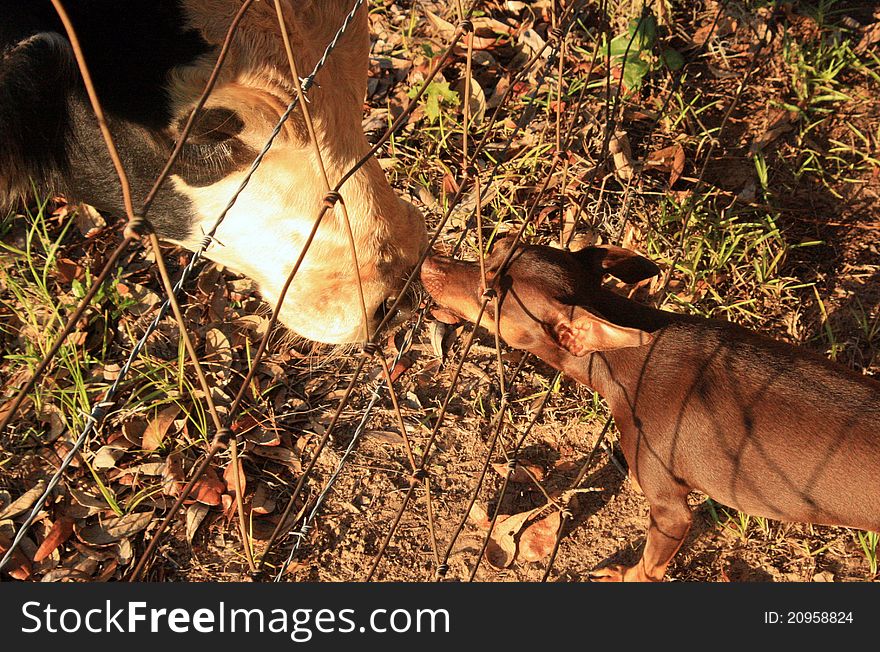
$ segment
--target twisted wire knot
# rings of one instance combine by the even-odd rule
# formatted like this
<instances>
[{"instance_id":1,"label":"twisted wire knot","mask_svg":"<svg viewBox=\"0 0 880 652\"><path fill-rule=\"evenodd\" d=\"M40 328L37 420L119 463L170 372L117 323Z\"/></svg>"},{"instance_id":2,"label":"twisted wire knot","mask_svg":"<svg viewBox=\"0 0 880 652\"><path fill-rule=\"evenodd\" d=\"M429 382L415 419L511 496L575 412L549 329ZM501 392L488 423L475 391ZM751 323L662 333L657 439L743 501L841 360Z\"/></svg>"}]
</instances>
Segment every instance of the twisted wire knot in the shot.
<instances>
[{"instance_id":1,"label":"twisted wire knot","mask_svg":"<svg viewBox=\"0 0 880 652\"><path fill-rule=\"evenodd\" d=\"M100 425L106 416L109 409L114 405L114 401L101 401L94 406L91 412L87 414L83 413L85 420L92 423L94 427Z\"/></svg>"},{"instance_id":2,"label":"twisted wire knot","mask_svg":"<svg viewBox=\"0 0 880 652\"><path fill-rule=\"evenodd\" d=\"M441 577L445 577L449 570L449 567L447 563L442 563L437 567L436 572L437 576Z\"/></svg>"},{"instance_id":3,"label":"twisted wire knot","mask_svg":"<svg viewBox=\"0 0 880 652\"><path fill-rule=\"evenodd\" d=\"M362 347L361 354L366 357L373 357L380 352L380 348L378 344L374 342L365 342Z\"/></svg>"},{"instance_id":4,"label":"twisted wire knot","mask_svg":"<svg viewBox=\"0 0 880 652\"><path fill-rule=\"evenodd\" d=\"M233 433L231 429L227 427L222 427L216 431L215 436L219 443L225 446L232 437Z\"/></svg>"},{"instance_id":5,"label":"twisted wire knot","mask_svg":"<svg viewBox=\"0 0 880 652\"><path fill-rule=\"evenodd\" d=\"M482 292L482 298L486 299L491 301L497 298L497 292L494 288L488 287Z\"/></svg>"},{"instance_id":6,"label":"twisted wire knot","mask_svg":"<svg viewBox=\"0 0 880 652\"><path fill-rule=\"evenodd\" d=\"M414 471L411 476L412 480L416 482L420 482L428 477L427 471L423 468L419 468Z\"/></svg>"},{"instance_id":7,"label":"twisted wire knot","mask_svg":"<svg viewBox=\"0 0 880 652\"><path fill-rule=\"evenodd\" d=\"M315 82L315 78L314 74L310 74L310 75L304 78L300 78L301 88L303 94L308 93L312 86L316 86L320 87L320 85ZM307 101L309 101L307 97L303 98Z\"/></svg>"},{"instance_id":8,"label":"twisted wire knot","mask_svg":"<svg viewBox=\"0 0 880 652\"><path fill-rule=\"evenodd\" d=\"M559 41L563 39L564 33L562 29L559 26L549 29L548 35L552 41Z\"/></svg>"},{"instance_id":9,"label":"twisted wire knot","mask_svg":"<svg viewBox=\"0 0 880 652\"><path fill-rule=\"evenodd\" d=\"M474 25L470 19L463 19L458 24L458 28L461 32L465 34L472 33L474 30Z\"/></svg>"},{"instance_id":10,"label":"twisted wire knot","mask_svg":"<svg viewBox=\"0 0 880 652\"><path fill-rule=\"evenodd\" d=\"M142 216L135 216L126 223L123 234L125 238L132 239L148 235L152 232L152 226L146 218Z\"/></svg>"},{"instance_id":11,"label":"twisted wire knot","mask_svg":"<svg viewBox=\"0 0 880 652\"><path fill-rule=\"evenodd\" d=\"M328 209L333 207L336 203L342 200L341 194L337 191L331 190L324 196L323 203Z\"/></svg>"}]
</instances>

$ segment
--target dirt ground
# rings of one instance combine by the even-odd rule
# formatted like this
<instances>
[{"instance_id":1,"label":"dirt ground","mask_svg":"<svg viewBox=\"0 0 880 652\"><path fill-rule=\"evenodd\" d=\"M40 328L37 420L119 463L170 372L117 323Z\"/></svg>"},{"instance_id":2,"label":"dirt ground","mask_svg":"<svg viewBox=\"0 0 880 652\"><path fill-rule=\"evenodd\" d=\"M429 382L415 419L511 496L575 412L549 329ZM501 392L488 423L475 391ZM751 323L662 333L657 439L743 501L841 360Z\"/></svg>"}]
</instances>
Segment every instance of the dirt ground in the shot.
<instances>
[{"instance_id":1,"label":"dirt ground","mask_svg":"<svg viewBox=\"0 0 880 652\"><path fill-rule=\"evenodd\" d=\"M553 2L487 2L485 15L510 29L484 32L476 73L487 117L506 83L521 84L477 166L497 188L487 210L485 237L514 230L529 218L528 240L553 243L571 226L572 206L586 202L577 237L626 245L656 260L670 275L635 294L671 310L726 318L827 355L868 375L880 372L880 176L876 162L880 137L880 16L864 3L715 3L662 2L654 54L668 44L688 62L682 74L652 62L637 89L622 87L619 102L609 101L607 80L620 78L619 60L589 62L598 35L625 33L638 9L626 2L588 10L570 35L563 76L566 112L577 105L563 176L552 166L556 79L540 88L533 110L524 105L538 77L514 80L528 46L551 29ZM510 399L503 432L491 449L501 394L494 338L479 331L433 442L430 437L470 331L421 322L410 345L404 343L418 316L409 313L383 340L386 359L401 353L394 383L415 458L432 443L425 467L431 491L420 477L372 578L381 581L432 581L448 549L448 579L481 581L586 581L598 566L636 562L644 542L648 504L629 482L613 425L574 494L569 491L607 424L605 403L587 389L563 378L528 433L555 372L505 347L503 356ZM184 362L170 321L152 341L123 407L116 409L66 477L25 543L16 579L93 581L124 579L170 508L174 491L201 458L206 444L198 397L176 372ZM174 520L146 574L147 581L269 581L296 541L300 542L284 581L360 581L365 579L411 488L410 462L391 401L384 391L302 540L287 533L274 544L261 574L248 573L230 488L228 451L221 453L198 492ZM335 413L358 361L358 352L313 346L279 334L234 429L243 437L249 534L258 558ZM864 544L855 530L752 519L694 493L695 526L667 573L675 581L876 581L876 542ZM364 125L368 133L380 129L405 103L455 22L454 3L372 2L374 45ZM211 266L188 291L187 317L211 370L219 402L230 402L247 367L247 346L254 347L265 312L248 281ZM439 95L440 119L421 108L380 159L399 192L416 202L435 228L460 176L460 105ZM75 382L61 364L1 446L0 512L56 469L81 397L52 399ZM161 295L146 249L131 253L115 282L130 299L121 313L96 311L79 345L90 352L83 395L94 397L111 378L133 337L151 315L149 292ZM380 377L377 365L369 362L291 513L297 517L312 508L349 446ZM4 397L21 381L27 326L8 308L2 314ZM76 228L63 238L63 259L96 270L119 235L111 224L85 242ZM627 181L618 161L601 160L602 127L613 110L640 171ZM436 247L448 253L464 234L462 255L474 259L475 239L462 212L454 212ZM488 173L519 116L531 109L535 115L504 155L509 164L491 180ZM32 221L22 213L6 222L2 241L24 246ZM47 211L50 241L71 219L56 200ZM443 79L460 92L465 57L459 52ZM7 543L24 514L0 516L0 545ZM56 268L52 273L58 298L74 296L71 280ZM561 507L569 514L556 556L548 572ZM669 163L653 154L679 144L684 163ZM0 286L6 306L14 302L10 270ZM37 562L34 555L54 534L61 541ZM143 432L161 431L158 447L144 447ZM499 516L487 553L481 554L495 509ZM502 496L509 454L519 463ZM549 199L538 191L548 173L554 180ZM775 35L756 57L756 43L769 31ZM187 259L171 249L173 268ZM535 218L522 208L536 202Z\"/></svg>"}]
</instances>

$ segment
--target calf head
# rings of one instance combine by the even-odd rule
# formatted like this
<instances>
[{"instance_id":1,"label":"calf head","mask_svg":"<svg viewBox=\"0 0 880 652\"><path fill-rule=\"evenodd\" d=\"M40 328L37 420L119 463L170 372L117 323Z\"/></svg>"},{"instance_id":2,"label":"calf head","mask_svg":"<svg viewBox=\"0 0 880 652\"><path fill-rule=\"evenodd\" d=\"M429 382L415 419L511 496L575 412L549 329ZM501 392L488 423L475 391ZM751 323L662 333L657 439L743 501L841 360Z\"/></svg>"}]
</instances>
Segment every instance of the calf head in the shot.
<instances>
[{"instance_id":1,"label":"calf head","mask_svg":"<svg viewBox=\"0 0 880 652\"><path fill-rule=\"evenodd\" d=\"M65 1L132 186L136 207L150 190L207 81L240 0L69 0ZM49 0L0 0L0 210L36 187L40 193L57 192L122 215L121 190L77 72L70 46ZM243 19L218 82L200 115L180 158L151 208L149 219L162 239L195 249L226 206L296 92L291 80L273 2L255 2ZM377 162L371 158L340 190L352 222L359 269L355 270L340 205L328 211L282 306L281 321L293 331L313 340L335 343L363 340L365 332L355 279L359 271L369 317L397 290L425 245L425 228L420 212L394 194ZM206 256L256 280L265 300L274 304L313 226L324 197L324 187L300 111L296 110L220 227ZM366 3L337 45L309 93L311 113L331 186L369 149L361 128L369 49ZM284 0L283 5L300 74L311 71L354 3L350 0Z\"/></svg>"},{"instance_id":2,"label":"calf head","mask_svg":"<svg viewBox=\"0 0 880 652\"><path fill-rule=\"evenodd\" d=\"M616 247L588 247L573 253L544 246L518 245L505 266L514 238L507 238L497 243L485 261L486 279L482 279L479 264L435 256L428 257L421 269L422 282L438 306L434 316L443 321L454 322L461 318L476 322L487 286L496 292L500 317L499 334L510 346L526 350L559 368L566 357L582 357L592 352L644 345L652 340L649 332L616 324L601 312L609 292L601 287L603 274L610 274L630 284L658 274L659 270L654 263L630 251ZM495 311L490 305L481 319L481 324L491 330L495 328Z\"/></svg>"}]
</instances>

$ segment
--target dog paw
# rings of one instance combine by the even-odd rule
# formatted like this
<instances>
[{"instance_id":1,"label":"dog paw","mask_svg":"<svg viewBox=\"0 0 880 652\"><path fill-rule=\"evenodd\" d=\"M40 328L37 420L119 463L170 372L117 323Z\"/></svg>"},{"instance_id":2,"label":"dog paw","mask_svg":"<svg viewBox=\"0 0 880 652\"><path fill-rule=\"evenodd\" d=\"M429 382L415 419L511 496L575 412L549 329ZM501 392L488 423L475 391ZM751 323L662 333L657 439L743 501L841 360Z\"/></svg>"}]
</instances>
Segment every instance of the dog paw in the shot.
<instances>
[{"instance_id":1,"label":"dog paw","mask_svg":"<svg viewBox=\"0 0 880 652\"><path fill-rule=\"evenodd\" d=\"M626 581L626 572L629 568L621 565L613 565L595 571L590 574L590 580L598 582L621 582Z\"/></svg>"}]
</instances>

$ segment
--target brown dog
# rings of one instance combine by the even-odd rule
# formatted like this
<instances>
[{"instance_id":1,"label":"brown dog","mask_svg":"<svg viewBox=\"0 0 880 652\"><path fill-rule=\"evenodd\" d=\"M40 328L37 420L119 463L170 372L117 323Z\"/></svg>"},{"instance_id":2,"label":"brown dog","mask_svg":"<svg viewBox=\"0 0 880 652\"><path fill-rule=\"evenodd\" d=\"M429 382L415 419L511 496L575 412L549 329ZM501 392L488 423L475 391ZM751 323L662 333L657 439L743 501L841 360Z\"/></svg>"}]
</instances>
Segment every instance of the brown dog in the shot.
<instances>
[{"instance_id":1,"label":"brown dog","mask_svg":"<svg viewBox=\"0 0 880 652\"><path fill-rule=\"evenodd\" d=\"M614 247L591 247L572 253L541 246L519 246L505 270L499 270L511 246L511 239L500 241L486 261L487 279L501 303L500 334L509 345L526 350L600 393L607 401L618 428L631 479L650 502L650 521L643 556L634 567L608 567L595 573L601 580L660 581L693 521L686 497L693 488L746 513L784 520L880 530L880 384L808 351L764 337L730 323L657 310L620 296L601 286L604 273L631 284L658 274L656 264L629 251ZM442 320L477 319L483 287L478 264L431 256L422 268L422 281L440 308L435 314ZM481 324L494 329L494 309L490 305Z\"/></svg>"}]
</instances>

